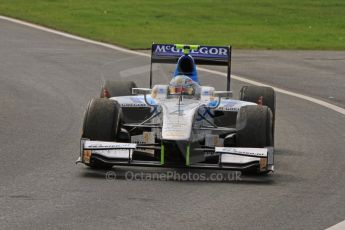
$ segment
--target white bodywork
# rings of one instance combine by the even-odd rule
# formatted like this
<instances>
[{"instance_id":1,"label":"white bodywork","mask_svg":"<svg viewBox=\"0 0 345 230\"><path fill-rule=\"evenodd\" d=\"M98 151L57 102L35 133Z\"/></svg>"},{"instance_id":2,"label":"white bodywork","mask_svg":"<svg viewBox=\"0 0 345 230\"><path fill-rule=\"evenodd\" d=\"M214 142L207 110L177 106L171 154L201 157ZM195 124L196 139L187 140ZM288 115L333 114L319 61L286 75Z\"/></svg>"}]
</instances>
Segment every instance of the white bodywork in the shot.
<instances>
[{"instance_id":1,"label":"white bodywork","mask_svg":"<svg viewBox=\"0 0 345 230\"><path fill-rule=\"evenodd\" d=\"M141 95L114 97L109 99L115 100L123 107L151 107L151 114L153 117L147 124L160 125L152 128L150 132L145 132L141 135L133 136L132 141L137 140L139 144L127 143L92 141L85 139L81 139L81 150L80 157L77 162L90 163L91 156L99 157L110 160L113 164L136 165L143 165L147 164L160 165L164 165L164 156L161 155L161 161L154 163L141 163L132 158L134 151L139 148L142 152L146 147L140 147L139 143L150 144L154 144L156 136L160 140L186 141L190 143L204 138L205 142L205 146L214 147L214 151L211 155L219 156L219 160L218 164L205 166L205 167L231 169L243 168L235 165L241 165L244 167L259 166L260 171L274 171L273 154L273 148L269 147L263 148L222 147L223 145L219 136L212 134L212 130L206 128L211 125L204 120L206 119L213 122L210 110L216 111L216 110L232 112L238 112L242 106L251 105L256 105L254 103L230 99L221 99L220 104L213 95L214 88L210 87L201 87L201 94L199 98L191 98L174 95L170 99L167 95L167 85L160 85L155 87L156 91L147 96ZM191 159L188 152L186 159L186 166L193 167L200 167L198 158ZM149 151L154 155L154 150L144 150ZM161 149L161 154L165 151ZM204 158L209 153L206 152Z\"/></svg>"},{"instance_id":2,"label":"white bodywork","mask_svg":"<svg viewBox=\"0 0 345 230\"><path fill-rule=\"evenodd\" d=\"M162 139L167 140L189 140L191 136L192 128L194 119L194 115L201 105L199 101L186 99L180 103L176 103L176 99L174 100L168 100L161 104L163 111Z\"/></svg>"},{"instance_id":3,"label":"white bodywork","mask_svg":"<svg viewBox=\"0 0 345 230\"><path fill-rule=\"evenodd\" d=\"M202 126L195 120L203 120L201 119L197 119L197 111L205 110L205 107L211 106L217 102L213 95L214 89L213 87L201 87L201 95L199 99L192 99L184 98L180 102L178 97L171 98L167 98L167 85L159 85L154 87L155 93L147 96L146 99L150 104L158 105L160 109L156 110L158 111L162 110L163 116L159 118L162 126L162 131L161 135L163 140L185 140L187 141L191 139L193 126ZM144 96L142 95L114 97L112 99L117 101L123 107L147 107ZM219 105L215 110L235 112L238 112L242 106L251 105L255 105L255 103L231 99L222 99Z\"/></svg>"}]
</instances>

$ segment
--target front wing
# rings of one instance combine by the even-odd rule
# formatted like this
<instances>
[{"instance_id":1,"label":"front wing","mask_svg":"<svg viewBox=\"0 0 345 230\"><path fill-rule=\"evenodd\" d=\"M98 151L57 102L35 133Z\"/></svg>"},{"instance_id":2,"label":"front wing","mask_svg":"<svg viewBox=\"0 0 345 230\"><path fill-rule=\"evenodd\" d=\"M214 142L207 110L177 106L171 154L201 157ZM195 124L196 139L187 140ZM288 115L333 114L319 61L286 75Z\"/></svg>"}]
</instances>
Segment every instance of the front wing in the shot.
<instances>
[{"instance_id":1,"label":"front wing","mask_svg":"<svg viewBox=\"0 0 345 230\"><path fill-rule=\"evenodd\" d=\"M219 169L224 170L231 170L242 171L253 168L257 168L259 172L263 172L274 171L274 158L273 147L261 148L224 147L214 147L214 155L219 155L219 159L218 163L195 163L183 166L189 168ZM99 161L113 165L134 166L172 167L174 167L173 165L165 165L164 162L158 161L159 160L153 161L133 160L133 152L138 148L144 148L134 143L105 142L101 141L93 141L86 139L81 139L80 151L80 155L76 163L83 163L87 164L94 158ZM179 164L177 167L182 167Z\"/></svg>"}]
</instances>

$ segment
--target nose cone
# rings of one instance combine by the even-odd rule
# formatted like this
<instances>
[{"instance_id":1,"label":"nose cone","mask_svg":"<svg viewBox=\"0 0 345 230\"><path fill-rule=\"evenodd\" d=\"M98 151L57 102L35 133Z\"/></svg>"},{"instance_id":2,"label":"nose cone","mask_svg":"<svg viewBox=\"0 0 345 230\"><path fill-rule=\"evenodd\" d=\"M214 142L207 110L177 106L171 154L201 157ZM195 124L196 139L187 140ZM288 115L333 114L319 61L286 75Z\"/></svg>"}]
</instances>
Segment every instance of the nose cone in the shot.
<instances>
[{"instance_id":1,"label":"nose cone","mask_svg":"<svg viewBox=\"0 0 345 230\"><path fill-rule=\"evenodd\" d=\"M198 101L190 100L192 101L185 100L183 104L177 104L175 99L161 104L163 111L163 113L162 140L182 140L186 141L190 140L193 122L195 114L198 109L200 105Z\"/></svg>"}]
</instances>

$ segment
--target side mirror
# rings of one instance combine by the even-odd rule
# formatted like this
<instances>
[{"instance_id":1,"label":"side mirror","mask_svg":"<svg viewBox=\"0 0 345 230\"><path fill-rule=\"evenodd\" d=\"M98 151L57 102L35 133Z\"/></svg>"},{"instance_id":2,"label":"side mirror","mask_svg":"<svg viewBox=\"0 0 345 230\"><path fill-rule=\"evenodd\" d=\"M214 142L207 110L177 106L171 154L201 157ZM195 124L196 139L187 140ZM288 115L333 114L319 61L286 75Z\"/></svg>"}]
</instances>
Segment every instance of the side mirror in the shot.
<instances>
[{"instance_id":1,"label":"side mirror","mask_svg":"<svg viewBox=\"0 0 345 230\"><path fill-rule=\"evenodd\" d=\"M208 108L215 109L220 105L221 99L222 98L228 98L232 97L232 91L214 91L213 95L214 97L218 97L218 99L216 105L212 106L211 106Z\"/></svg>"},{"instance_id":2,"label":"side mirror","mask_svg":"<svg viewBox=\"0 0 345 230\"><path fill-rule=\"evenodd\" d=\"M132 94L136 95L137 94L141 94L145 95L147 94L151 94L152 90L153 89L147 88L132 88Z\"/></svg>"},{"instance_id":3,"label":"side mirror","mask_svg":"<svg viewBox=\"0 0 345 230\"><path fill-rule=\"evenodd\" d=\"M154 104L150 104L147 99L147 94L151 94L152 90L153 89L147 88L132 88L132 94L135 94L144 95L144 99L146 104L150 106L155 106Z\"/></svg>"},{"instance_id":4,"label":"side mirror","mask_svg":"<svg viewBox=\"0 0 345 230\"><path fill-rule=\"evenodd\" d=\"M215 97L224 98L229 98L233 96L232 91L215 91L214 94Z\"/></svg>"}]
</instances>

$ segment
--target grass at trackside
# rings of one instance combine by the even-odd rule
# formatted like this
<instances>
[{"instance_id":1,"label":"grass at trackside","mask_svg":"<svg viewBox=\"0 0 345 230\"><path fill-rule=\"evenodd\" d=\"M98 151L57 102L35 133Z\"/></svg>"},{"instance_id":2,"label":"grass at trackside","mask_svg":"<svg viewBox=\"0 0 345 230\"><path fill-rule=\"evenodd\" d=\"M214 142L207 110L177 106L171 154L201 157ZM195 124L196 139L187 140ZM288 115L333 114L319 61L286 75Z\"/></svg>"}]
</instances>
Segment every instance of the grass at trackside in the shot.
<instances>
[{"instance_id":1,"label":"grass at trackside","mask_svg":"<svg viewBox=\"0 0 345 230\"><path fill-rule=\"evenodd\" d=\"M187 0L176 0L172 1L164 0L59 0L0 0L0 14L25 20L90 38L120 45L131 48L149 48L152 41L164 43L184 43L218 45L226 45L230 44L237 48L282 49L324 49L345 50L345 0Z\"/></svg>"}]
</instances>

